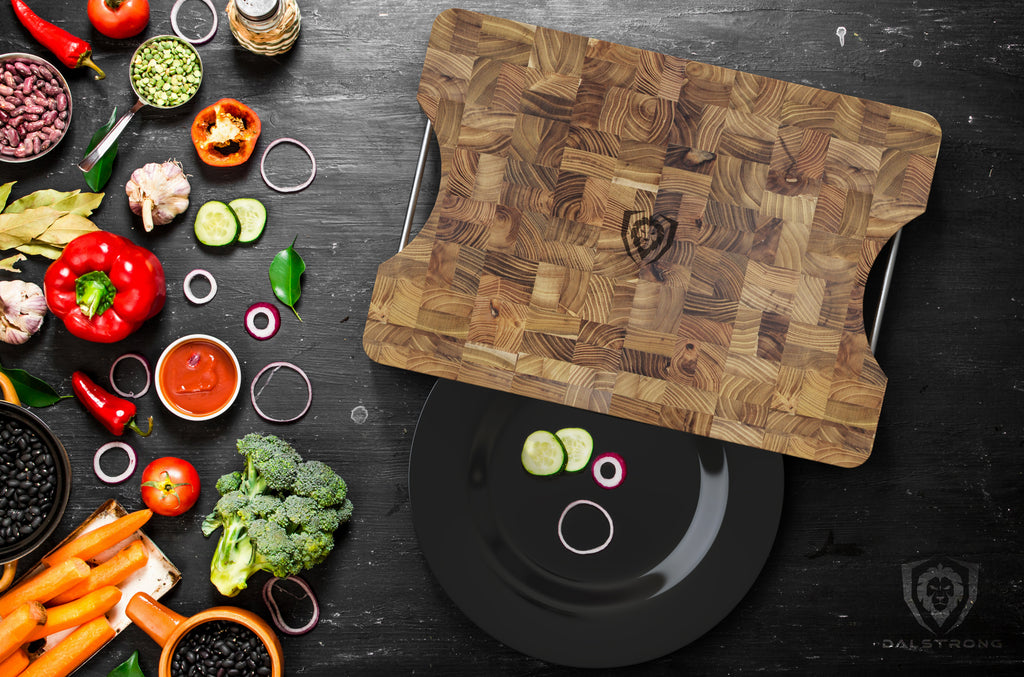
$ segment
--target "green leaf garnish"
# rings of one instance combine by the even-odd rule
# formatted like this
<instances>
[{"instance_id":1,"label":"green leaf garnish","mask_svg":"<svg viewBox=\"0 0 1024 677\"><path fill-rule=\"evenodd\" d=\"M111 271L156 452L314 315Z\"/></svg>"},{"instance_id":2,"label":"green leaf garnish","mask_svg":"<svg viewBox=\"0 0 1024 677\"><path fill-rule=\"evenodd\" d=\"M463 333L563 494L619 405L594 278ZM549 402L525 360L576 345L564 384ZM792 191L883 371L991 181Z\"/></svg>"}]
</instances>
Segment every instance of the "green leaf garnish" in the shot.
<instances>
[{"instance_id":1,"label":"green leaf garnish","mask_svg":"<svg viewBox=\"0 0 1024 677\"><path fill-rule=\"evenodd\" d=\"M301 294L300 278L305 270L305 263L301 256L293 249L297 235L290 246L277 253L270 265L269 272L269 277L276 297L293 311L298 319L302 321L294 306L299 299Z\"/></svg>"},{"instance_id":2,"label":"green leaf garnish","mask_svg":"<svg viewBox=\"0 0 1024 677\"><path fill-rule=\"evenodd\" d=\"M112 171L112 166L118 150L118 144L114 143L111 147L88 172L84 172L84 177L87 184L93 191L100 191L110 178ZM108 121L95 132L86 150L86 156L101 141L106 134L115 124L117 110L115 106Z\"/></svg>"}]
</instances>

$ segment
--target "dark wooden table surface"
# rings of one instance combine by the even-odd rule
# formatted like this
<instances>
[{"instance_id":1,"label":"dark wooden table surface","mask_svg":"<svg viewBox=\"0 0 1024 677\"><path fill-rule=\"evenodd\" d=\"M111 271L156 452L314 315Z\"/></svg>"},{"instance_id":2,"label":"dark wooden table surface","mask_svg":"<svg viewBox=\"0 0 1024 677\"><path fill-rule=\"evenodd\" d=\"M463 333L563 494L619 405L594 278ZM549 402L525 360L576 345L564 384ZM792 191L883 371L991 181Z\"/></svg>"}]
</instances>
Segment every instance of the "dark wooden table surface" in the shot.
<instances>
[{"instance_id":1,"label":"dark wooden table surface","mask_svg":"<svg viewBox=\"0 0 1024 677\"><path fill-rule=\"evenodd\" d=\"M905 229L878 353L890 381L872 457L852 471L786 458L786 500L775 546L752 592L721 624L684 649L622 673L645 674L780 672L1013 672L1024 663L1024 499L1024 391L1020 206L1022 197L1024 32L1016 3L942 0L886 2L641 2L629 0L495 2L482 0L467 8L929 112L945 132L928 210ZM70 372L83 368L101 377L117 355L134 349L154 360L171 339L202 330L233 345L248 380L268 361L294 360L314 383L313 409L297 424L273 427L260 420L244 396L228 414L209 423L187 424L166 413L152 393L138 403L157 422L151 438L133 440L143 463L169 453L191 459L207 484L197 509L179 518L155 519L146 529L182 571L185 579L164 601L185 615L224 601L207 581L213 542L201 538L198 523L215 502L214 479L237 465L233 440L251 430L271 430L291 440L310 456L331 462L349 481L356 517L326 564L308 574L324 605L321 624L312 634L283 640L289 674L560 674L572 672L519 654L482 632L454 606L432 576L414 537L407 481L408 455L417 417L433 379L371 363L360 346L376 266L396 250L423 126L415 95L431 21L447 5L433 2L300 0L303 30L295 50L277 59L251 55L234 42L220 1L220 31L200 49L207 75L195 101L175 112L144 111L126 130L97 224L152 248L165 264L169 295L164 311L119 345L88 344L72 337L51 315L40 334L22 347L0 347L3 365L26 368L68 394ZM0 182L16 180L15 197L40 188L86 188L75 166L97 126L134 102L127 80L127 61L139 39L109 40L90 28L83 1L34 0L35 11L90 41L109 77L97 83L84 70L66 73L76 102L71 132L56 151L27 165L0 165ZM198 109L225 95L244 100L263 118L261 147L283 135L303 140L317 156L318 174L310 189L290 196L264 186L256 159L235 170L215 170L199 164L187 128ZM977 564L976 599L960 626L936 635L918 624L904 600L901 565L935 556ZM141 505L135 480L112 488L99 482L90 468L93 451L111 437L71 399L37 412L61 437L71 454L75 480L60 538L108 497L134 509ZM134 167L173 157L192 175L192 205L185 216L149 235L129 211L122 187ZM251 302L273 299L265 271L272 257L297 237L296 247L308 263L298 321L285 310L280 335L258 343L245 334L240 317ZM259 243L213 252L196 244L191 226L198 204L254 196L268 205L270 223ZM103 675L138 648L148 674L156 675L157 646L132 626L86 666L80 674ZM192 306L181 296L181 279L195 267L214 272L221 290L207 306ZM20 27L7 4L0 8L0 50L50 55ZM301 179L309 169L301 154L284 147L270 164L281 183ZM170 0L152 0L152 18L142 37L170 32ZM181 25L209 27L206 9L194 0L182 8ZM436 158L428 167L419 220L433 201L439 168ZM266 613L257 593L262 577L232 603ZM31 260L21 277L41 283L46 261ZM835 34L840 25L847 29L844 47ZM350 413L364 406L364 423Z\"/></svg>"}]
</instances>

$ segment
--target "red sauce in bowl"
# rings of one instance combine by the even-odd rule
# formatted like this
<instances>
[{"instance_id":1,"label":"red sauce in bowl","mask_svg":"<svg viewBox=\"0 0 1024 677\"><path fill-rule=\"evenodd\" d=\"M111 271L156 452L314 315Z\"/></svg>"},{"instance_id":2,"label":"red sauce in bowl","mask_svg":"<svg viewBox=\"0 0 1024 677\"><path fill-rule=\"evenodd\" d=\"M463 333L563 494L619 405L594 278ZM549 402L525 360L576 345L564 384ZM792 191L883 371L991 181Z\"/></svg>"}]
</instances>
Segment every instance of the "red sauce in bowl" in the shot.
<instances>
[{"instance_id":1,"label":"red sauce in bowl","mask_svg":"<svg viewBox=\"0 0 1024 677\"><path fill-rule=\"evenodd\" d=\"M211 341L203 339L193 339L182 343L171 350L164 359L157 377L159 386L166 402L187 416L200 417L213 415L224 408L233 400L239 381L239 376L233 359L222 347Z\"/></svg>"}]
</instances>

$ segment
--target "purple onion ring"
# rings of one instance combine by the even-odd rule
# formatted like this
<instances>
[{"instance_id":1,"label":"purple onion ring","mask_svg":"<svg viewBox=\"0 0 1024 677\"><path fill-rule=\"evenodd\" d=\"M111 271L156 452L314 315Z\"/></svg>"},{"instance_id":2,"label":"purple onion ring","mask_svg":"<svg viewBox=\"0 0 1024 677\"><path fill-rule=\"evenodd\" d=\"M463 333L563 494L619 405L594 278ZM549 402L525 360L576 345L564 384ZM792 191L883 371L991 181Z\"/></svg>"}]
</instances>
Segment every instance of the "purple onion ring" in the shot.
<instances>
[{"instance_id":1,"label":"purple onion ring","mask_svg":"<svg viewBox=\"0 0 1024 677\"><path fill-rule=\"evenodd\" d=\"M301 578L295 575L291 575L286 578L271 578L264 585L262 591L262 597L270 612L273 623L281 632L290 635L300 635L305 634L312 630L318 623L320 616L319 604L311 586ZM303 626L296 628L287 625L282 617L278 606L273 596L273 589L276 583L283 580L292 581L302 589L311 601L313 608L312 616Z\"/></svg>"},{"instance_id":2,"label":"purple onion ring","mask_svg":"<svg viewBox=\"0 0 1024 677\"><path fill-rule=\"evenodd\" d=\"M592 468L592 473L594 478L598 485L606 489L613 489L617 487L624 481L626 474L626 469L624 459L619 455L615 453L605 453L598 457L594 462ZM615 471L611 478L606 478L601 472L603 465L611 465Z\"/></svg>"},{"instance_id":3,"label":"purple onion ring","mask_svg":"<svg viewBox=\"0 0 1024 677\"><path fill-rule=\"evenodd\" d=\"M281 321L279 312L274 305L266 302L253 303L247 310L244 319L246 332L253 338L260 340L266 340L272 338L279 330ZM260 328L255 325L255 319L259 316L265 316L268 322L265 327Z\"/></svg>"},{"instance_id":4,"label":"purple onion ring","mask_svg":"<svg viewBox=\"0 0 1024 677\"><path fill-rule=\"evenodd\" d=\"M111 387L119 396L134 399L140 398L147 393L151 385L151 373L148 361L140 353L130 352L120 356L112 363L109 374L109 380ZM116 384L114 376L117 365L125 359L134 359L141 363L146 375L146 380L145 385L141 391L137 393L133 393L122 391Z\"/></svg>"},{"instance_id":5,"label":"purple onion ring","mask_svg":"<svg viewBox=\"0 0 1024 677\"><path fill-rule=\"evenodd\" d=\"M175 35L189 43L195 45L199 45L204 44L212 39L215 35L218 29L218 17L217 10L211 0L202 0L210 10L213 18L213 24L210 32L201 38L191 39L185 36L181 31L177 22L177 17L180 9L186 0L177 0L171 9L170 18L172 29Z\"/></svg>"},{"instance_id":6,"label":"purple onion ring","mask_svg":"<svg viewBox=\"0 0 1024 677\"><path fill-rule=\"evenodd\" d=\"M130 478L136 469L137 461L137 455L134 449L126 443L121 441L112 441L101 446L95 453L93 461L93 469L98 478L105 483L110 484L118 484ZM121 449L128 455L129 460L129 464L125 471L116 476L111 476L102 471L100 464L100 460L104 453L114 448Z\"/></svg>"},{"instance_id":7,"label":"purple onion ring","mask_svg":"<svg viewBox=\"0 0 1024 677\"><path fill-rule=\"evenodd\" d=\"M603 550L611 543L614 533L614 525L611 517L607 510L597 503L586 499L580 499L569 503L562 512L558 521L557 531L559 540L564 547L575 554L583 555L594 554ZM601 545L588 549L579 549L569 545L563 534L563 523L566 516L570 510L579 505L588 505L597 508L607 520L609 528L609 533L607 538Z\"/></svg>"},{"instance_id":8,"label":"purple onion ring","mask_svg":"<svg viewBox=\"0 0 1024 677\"><path fill-rule=\"evenodd\" d=\"M251 383L250 390L251 402L258 415L265 420L275 423L288 423L293 422L303 417L308 411L311 405L312 397L312 388L310 380L304 371L297 366L289 362L279 361L268 364L256 374ZM262 375L269 370L274 370L268 380L274 375L272 374L282 367L291 369L298 373L305 382L308 394L307 400L304 407L300 413L292 418L282 419L277 419L269 416L260 409L257 403L258 394L256 391L256 385Z\"/></svg>"},{"instance_id":9,"label":"purple onion ring","mask_svg":"<svg viewBox=\"0 0 1024 677\"><path fill-rule=\"evenodd\" d=\"M297 192L307 188L313 181L316 175L317 167L316 160L310 149L302 143L292 138L284 137L275 140L266 147L261 158L260 165L260 171L263 179L267 186L276 191L284 193ZM281 187L277 186L270 181L265 170L265 161L270 151L275 147L282 143L290 143L299 147L307 154L311 161L312 165L311 173L308 179L304 182L296 186L286 187Z\"/></svg>"}]
</instances>

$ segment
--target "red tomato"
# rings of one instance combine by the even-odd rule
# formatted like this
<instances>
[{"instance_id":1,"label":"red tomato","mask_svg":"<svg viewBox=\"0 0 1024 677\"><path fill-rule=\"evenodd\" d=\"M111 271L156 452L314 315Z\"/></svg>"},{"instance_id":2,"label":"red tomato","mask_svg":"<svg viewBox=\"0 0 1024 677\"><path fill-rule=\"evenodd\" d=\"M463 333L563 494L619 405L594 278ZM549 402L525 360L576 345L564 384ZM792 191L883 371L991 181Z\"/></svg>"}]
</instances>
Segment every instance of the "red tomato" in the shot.
<instances>
[{"instance_id":1,"label":"red tomato","mask_svg":"<svg viewBox=\"0 0 1024 677\"><path fill-rule=\"evenodd\" d=\"M137 35L147 26L150 14L149 0L88 0L87 13L92 24L102 34L115 39L122 39Z\"/></svg>"},{"instance_id":2,"label":"red tomato","mask_svg":"<svg viewBox=\"0 0 1024 677\"><path fill-rule=\"evenodd\" d=\"M157 514L168 516L176 516L182 514L192 508L198 499L200 491L200 481L197 471L189 462L175 457L165 457L154 460L143 470L141 490L142 498L147 507Z\"/></svg>"}]
</instances>

